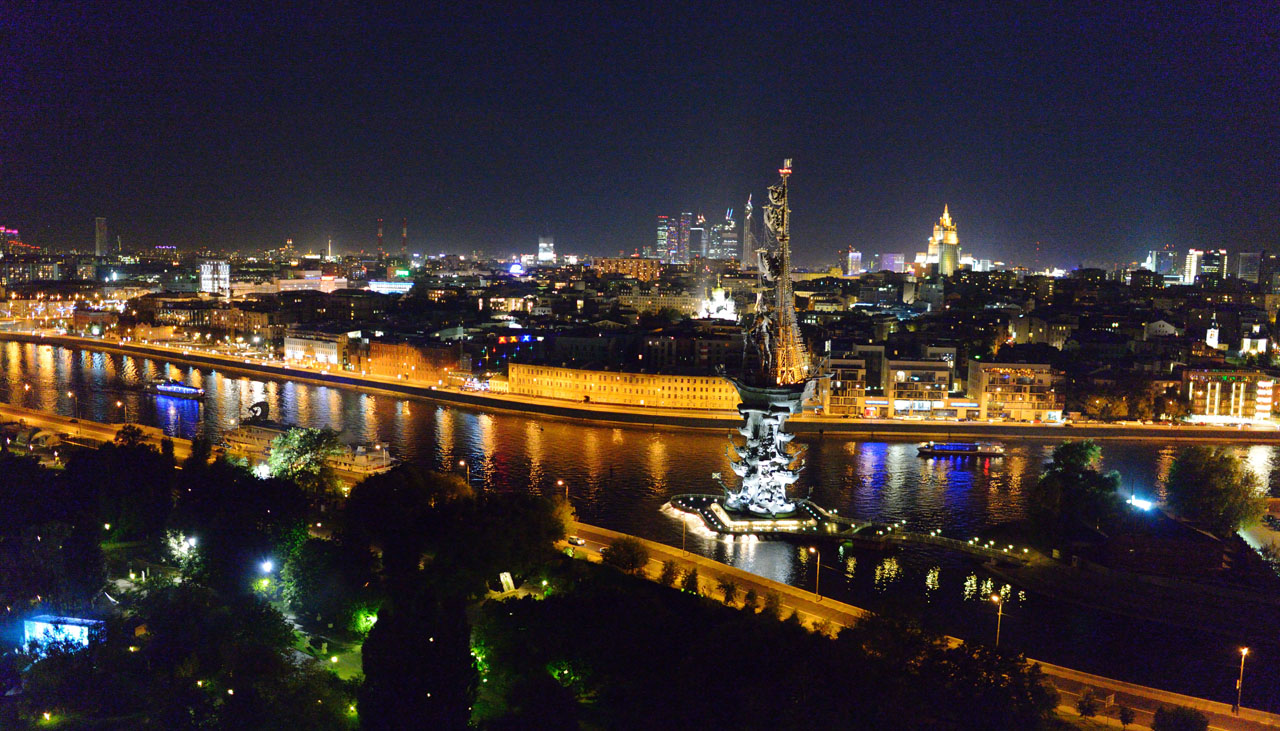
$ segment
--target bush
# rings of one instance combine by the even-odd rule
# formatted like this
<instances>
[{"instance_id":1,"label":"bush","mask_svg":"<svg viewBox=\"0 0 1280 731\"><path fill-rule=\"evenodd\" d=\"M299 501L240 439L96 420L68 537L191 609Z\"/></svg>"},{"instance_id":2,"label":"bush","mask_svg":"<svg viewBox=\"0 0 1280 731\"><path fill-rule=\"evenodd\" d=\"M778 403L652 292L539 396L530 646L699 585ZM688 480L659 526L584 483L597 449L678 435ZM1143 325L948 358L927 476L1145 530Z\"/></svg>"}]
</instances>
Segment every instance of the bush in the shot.
<instances>
[{"instance_id":1,"label":"bush","mask_svg":"<svg viewBox=\"0 0 1280 731\"><path fill-rule=\"evenodd\" d=\"M771 591L765 594L763 613L767 616L777 619L782 619L782 598L777 592Z\"/></svg>"},{"instance_id":2,"label":"bush","mask_svg":"<svg viewBox=\"0 0 1280 731\"><path fill-rule=\"evenodd\" d=\"M1155 712L1151 731L1208 731L1208 718L1202 713L1193 709L1178 706L1162 707Z\"/></svg>"},{"instance_id":3,"label":"bush","mask_svg":"<svg viewBox=\"0 0 1280 731\"><path fill-rule=\"evenodd\" d=\"M1126 706L1119 706L1117 717L1123 728L1127 728L1127 726L1135 721L1135 712L1130 708Z\"/></svg>"},{"instance_id":4,"label":"bush","mask_svg":"<svg viewBox=\"0 0 1280 731\"><path fill-rule=\"evenodd\" d=\"M603 563L618 569L628 574L635 575L642 573L649 560L649 552L639 540L631 537L622 537L603 550L602 555Z\"/></svg>"},{"instance_id":5,"label":"bush","mask_svg":"<svg viewBox=\"0 0 1280 731\"><path fill-rule=\"evenodd\" d=\"M759 596L754 588L748 588L743 598L743 608L748 609L754 612L758 610Z\"/></svg>"}]
</instances>

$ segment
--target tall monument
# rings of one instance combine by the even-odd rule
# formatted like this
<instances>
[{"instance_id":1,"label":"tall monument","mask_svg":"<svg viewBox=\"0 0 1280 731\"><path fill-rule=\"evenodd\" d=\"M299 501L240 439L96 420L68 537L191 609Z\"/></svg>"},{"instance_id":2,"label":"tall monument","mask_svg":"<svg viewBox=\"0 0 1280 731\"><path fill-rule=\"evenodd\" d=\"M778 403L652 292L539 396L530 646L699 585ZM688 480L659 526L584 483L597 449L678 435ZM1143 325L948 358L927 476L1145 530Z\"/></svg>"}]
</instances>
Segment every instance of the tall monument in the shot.
<instances>
[{"instance_id":1,"label":"tall monument","mask_svg":"<svg viewBox=\"0 0 1280 731\"><path fill-rule=\"evenodd\" d=\"M730 465L740 480L736 487L725 486L725 508L772 517L792 512L796 505L787 499L786 489L797 481L802 465L801 450L790 448L793 435L782 431L786 418L799 412L814 392L816 382L810 357L804 346L797 321L791 277L788 188L792 162L788 158L780 170L780 181L768 189L768 204L764 209L764 220L768 234L756 252L761 287L753 320L748 322L748 337L755 356L739 375L727 376L739 393L744 424L738 430L743 442L730 441L736 457Z\"/></svg>"}]
</instances>

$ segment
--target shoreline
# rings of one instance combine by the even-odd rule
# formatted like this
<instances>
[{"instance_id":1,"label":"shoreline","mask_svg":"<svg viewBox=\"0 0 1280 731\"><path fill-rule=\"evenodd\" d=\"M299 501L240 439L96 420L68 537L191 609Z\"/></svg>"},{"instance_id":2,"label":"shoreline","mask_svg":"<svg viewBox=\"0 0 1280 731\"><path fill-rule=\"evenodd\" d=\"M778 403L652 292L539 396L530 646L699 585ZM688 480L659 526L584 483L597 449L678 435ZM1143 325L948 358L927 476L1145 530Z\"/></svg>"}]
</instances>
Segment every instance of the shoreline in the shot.
<instances>
[{"instance_id":1,"label":"shoreline","mask_svg":"<svg viewBox=\"0 0 1280 731\"><path fill-rule=\"evenodd\" d=\"M269 364L209 353L196 353L150 345L114 342L72 336L0 331L0 342L40 344L150 358L235 372L344 388L393 397L408 397L488 411L502 411L618 425L718 430L738 428L742 418L735 412L592 405L538 398L463 391L410 384L345 372L325 373L290 366ZM977 423L900 420L868 420L799 414L788 421L788 431L800 434L843 437L879 441L906 441L932 439L1039 439L1057 441L1072 439L1119 440L1159 440L1167 442L1225 442L1280 445L1280 431L1207 426L1119 425L1093 424L1068 426L1012 423Z\"/></svg>"}]
</instances>

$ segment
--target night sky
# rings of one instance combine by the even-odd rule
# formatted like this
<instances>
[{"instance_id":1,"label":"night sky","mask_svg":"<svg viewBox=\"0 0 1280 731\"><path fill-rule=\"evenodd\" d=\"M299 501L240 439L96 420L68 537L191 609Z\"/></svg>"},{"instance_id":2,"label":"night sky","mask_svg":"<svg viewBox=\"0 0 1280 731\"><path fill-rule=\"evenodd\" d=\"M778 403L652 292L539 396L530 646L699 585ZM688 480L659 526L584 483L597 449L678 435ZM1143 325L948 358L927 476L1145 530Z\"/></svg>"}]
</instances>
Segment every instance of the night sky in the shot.
<instances>
[{"instance_id":1,"label":"night sky","mask_svg":"<svg viewBox=\"0 0 1280 731\"><path fill-rule=\"evenodd\" d=\"M0 224L21 229L27 241L57 248L92 247L93 216L103 215L129 248L166 244L249 249L280 245L286 237L318 250L329 235L346 251L373 245L375 218L384 217L389 248L399 250L399 219L408 216L412 250L498 253L533 252L538 233L554 234L559 251L615 255L653 242L655 215L691 210L715 219L773 181L782 158L794 157L793 230L798 264L823 265L849 244L868 252L918 252L948 202L967 253L1035 266L1137 260L1148 247L1280 248L1280 4L1154 3L1117 9L1109 3L1073 4L1069 11L971 3L834 11L763 2L749 6L640 4L625 15L591 3L554 3L538 9L511 3L386 13L266 5L244 12L183 12L116 4L9 3L1 12L0 86L5 107L0 120Z\"/></svg>"}]
</instances>

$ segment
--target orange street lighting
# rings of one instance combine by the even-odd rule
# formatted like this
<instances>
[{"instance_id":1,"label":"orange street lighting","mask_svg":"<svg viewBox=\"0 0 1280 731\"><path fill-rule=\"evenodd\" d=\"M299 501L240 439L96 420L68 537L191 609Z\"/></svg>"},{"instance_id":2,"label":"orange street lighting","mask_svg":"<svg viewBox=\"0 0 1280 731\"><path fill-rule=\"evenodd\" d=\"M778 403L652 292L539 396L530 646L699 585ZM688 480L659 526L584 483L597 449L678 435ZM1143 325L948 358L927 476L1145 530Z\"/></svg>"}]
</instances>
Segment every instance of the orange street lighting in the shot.
<instances>
[{"instance_id":1,"label":"orange street lighting","mask_svg":"<svg viewBox=\"0 0 1280 731\"><path fill-rule=\"evenodd\" d=\"M1002 618L1003 603L999 594L992 594L991 601L997 605L998 609L997 630L995 647L999 647L1000 637Z\"/></svg>"}]
</instances>

